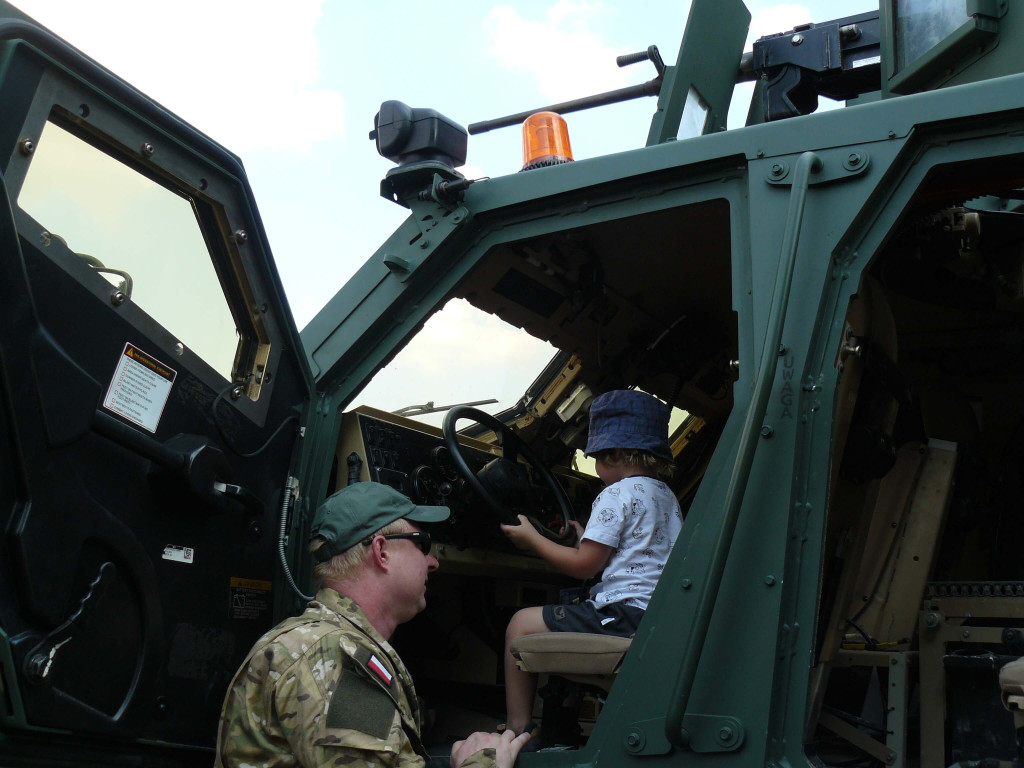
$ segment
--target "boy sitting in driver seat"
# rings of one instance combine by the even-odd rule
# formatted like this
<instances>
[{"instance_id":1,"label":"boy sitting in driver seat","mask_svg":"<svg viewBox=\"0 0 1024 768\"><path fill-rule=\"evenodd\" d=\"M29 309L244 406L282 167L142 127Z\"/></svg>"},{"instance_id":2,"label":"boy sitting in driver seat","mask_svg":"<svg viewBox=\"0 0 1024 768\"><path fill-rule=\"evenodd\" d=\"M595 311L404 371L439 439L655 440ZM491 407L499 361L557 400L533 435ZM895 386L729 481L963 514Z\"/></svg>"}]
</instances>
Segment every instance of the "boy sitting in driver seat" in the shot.
<instances>
[{"instance_id":1,"label":"boy sitting in driver seat","mask_svg":"<svg viewBox=\"0 0 1024 768\"><path fill-rule=\"evenodd\" d=\"M681 510L673 493L661 478L671 477L674 466L667 441L669 408L656 398L638 391L618 390L599 395L592 403L586 455L595 457L597 475L607 485L595 500L586 529L573 522L579 536L576 547L561 546L539 534L522 514L519 525L501 525L503 533L519 547L531 549L560 571L576 579L588 579L603 570L602 580L591 588L591 598L577 605L550 605L522 609L514 615L507 629L504 661L508 728L519 734L530 724L537 676L520 670L508 648L513 640L524 635L558 631L607 634L629 637L635 633L683 523Z\"/></svg>"}]
</instances>

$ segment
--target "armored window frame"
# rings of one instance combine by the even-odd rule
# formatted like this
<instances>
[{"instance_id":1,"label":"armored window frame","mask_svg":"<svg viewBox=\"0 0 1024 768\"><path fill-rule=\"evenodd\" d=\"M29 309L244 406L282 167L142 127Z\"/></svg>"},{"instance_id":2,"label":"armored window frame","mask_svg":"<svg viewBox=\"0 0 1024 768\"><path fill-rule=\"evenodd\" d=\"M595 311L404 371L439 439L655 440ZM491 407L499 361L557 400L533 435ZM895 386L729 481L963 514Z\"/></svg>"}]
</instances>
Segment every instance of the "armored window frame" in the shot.
<instances>
[{"instance_id":1,"label":"armored window frame","mask_svg":"<svg viewBox=\"0 0 1024 768\"><path fill-rule=\"evenodd\" d=\"M898 21L897 0L886 0L880 4L880 26L883 64L882 87L885 94L910 94L932 87L938 87L985 52L998 36L999 19L1007 10L1001 0L977 0L965 2L966 18L962 24L902 69L897 68L898 43L896 26Z\"/></svg>"},{"instance_id":2,"label":"armored window frame","mask_svg":"<svg viewBox=\"0 0 1024 768\"><path fill-rule=\"evenodd\" d=\"M181 365L216 392L234 390L224 400L258 425L264 422L272 395L274 374L281 361L285 334L271 310L271 286L267 286L253 263L269 259L262 251L262 240L255 236L260 225L249 204L241 181L189 146L176 130L177 119L165 112L168 125L152 123L71 73L30 44L20 41L8 44L8 62L18 62L26 72L40 73L15 142L11 143L3 172L22 244L40 249L74 277L76 266L42 245L46 222L38 222L16 204L30 169L34 145L48 122L56 125L140 175L190 202L240 338L230 380L190 349L180 349L176 336L130 300L112 308L110 290L76 277L101 301L160 346L159 354ZM13 90L18 84L8 78L6 88Z\"/></svg>"}]
</instances>

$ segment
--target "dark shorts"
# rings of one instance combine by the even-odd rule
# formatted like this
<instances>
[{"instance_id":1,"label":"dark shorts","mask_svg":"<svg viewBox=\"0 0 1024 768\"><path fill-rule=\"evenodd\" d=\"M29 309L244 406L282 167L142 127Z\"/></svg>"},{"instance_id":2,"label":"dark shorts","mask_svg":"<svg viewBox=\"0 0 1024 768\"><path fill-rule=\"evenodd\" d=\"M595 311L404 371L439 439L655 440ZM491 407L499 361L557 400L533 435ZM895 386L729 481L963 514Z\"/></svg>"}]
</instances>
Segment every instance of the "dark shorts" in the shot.
<instances>
[{"instance_id":1,"label":"dark shorts","mask_svg":"<svg viewBox=\"0 0 1024 768\"><path fill-rule=\"evenodd\" d=\"M634 635L639 624L644 615L645 610L619 602L597 607L590 600L579 604L569 605L545 605L542 609L543 621L551 631L604 634L626 637Z\"/></svg>"}]
</instances>

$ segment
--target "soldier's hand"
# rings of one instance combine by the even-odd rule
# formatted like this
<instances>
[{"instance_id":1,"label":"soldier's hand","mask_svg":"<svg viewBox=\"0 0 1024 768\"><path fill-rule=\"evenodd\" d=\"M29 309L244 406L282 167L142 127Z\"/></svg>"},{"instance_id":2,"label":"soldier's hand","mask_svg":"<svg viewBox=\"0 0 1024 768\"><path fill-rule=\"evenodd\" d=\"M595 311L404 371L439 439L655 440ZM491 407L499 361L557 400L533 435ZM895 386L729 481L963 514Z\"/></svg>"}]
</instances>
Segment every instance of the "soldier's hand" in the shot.
<instances>
[{"instance_id":1,"label":"soldier's hand","mask_svg":"<svg viewBox=\"0 0 1024 768\"><path fill-rule=\"evenodd\" d=\"M524 745L530 740L531 733L525 732L515 736L511 730L507 730L501 734L478 732L472 734L464 740L456 742L453 746L450 761L451 768L459 768L468 758L484 750L486 757L492 757L499 768L511 768Z\"/></svg>"}]
</instances>

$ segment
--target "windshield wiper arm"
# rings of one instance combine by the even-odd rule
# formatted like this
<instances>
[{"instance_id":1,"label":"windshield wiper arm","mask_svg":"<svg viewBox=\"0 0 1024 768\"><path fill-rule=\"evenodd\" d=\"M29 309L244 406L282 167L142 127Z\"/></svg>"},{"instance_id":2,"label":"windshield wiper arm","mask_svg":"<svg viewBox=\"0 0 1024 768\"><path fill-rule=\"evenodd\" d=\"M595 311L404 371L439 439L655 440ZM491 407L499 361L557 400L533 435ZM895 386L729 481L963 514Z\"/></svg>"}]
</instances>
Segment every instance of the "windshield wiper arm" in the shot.
<instances>
[{"instance_id":1,"label":"windshield wiper arm","mask_svg":"<svg viewBox=\"0 0 1024 768\"><path fill-rule=\"evenodd\" d=\"M433 400L421 405L411 405L392 411L392 415L405 416L414 416L446 411L457 406L468 406L473 407L481 405L498 403L498 399L487 399L473 402L457 403L441 406L435 406Z\"/></svg>"}]
</instances>

